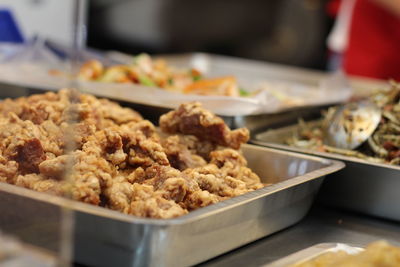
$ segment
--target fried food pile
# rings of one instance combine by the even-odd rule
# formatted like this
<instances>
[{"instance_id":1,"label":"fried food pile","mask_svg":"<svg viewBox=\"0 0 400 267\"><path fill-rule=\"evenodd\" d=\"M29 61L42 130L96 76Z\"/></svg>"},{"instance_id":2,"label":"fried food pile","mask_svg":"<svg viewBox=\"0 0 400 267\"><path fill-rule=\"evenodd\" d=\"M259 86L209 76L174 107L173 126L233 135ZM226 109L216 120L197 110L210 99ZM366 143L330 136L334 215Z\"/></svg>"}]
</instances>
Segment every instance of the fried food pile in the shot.
<instances>
[{"instance_id":1,"label":"fried food pile","mask_svg":"<svg viewBox=\"0 0 400 267\"><path fill-rule=\"evenodd\" d=\"M325 253L312 260L299 264L294 265L290 267L339 267L357 267L361 266L368 267L379 267L383 266L388 267L395 267L400 266L400 248L391 245L385 241L377 241L368 245L365 250L355 255L351 255L343 251Z\"/></svg>"},{"instance_id":2,"label":"fried food pile","mask_svg":"<svg viewBox=\"0 0 400 267\"><path fill-rule=\"evenodd\" d=\"M248 141L249 133L246 129L229 130L222 119L203 109L199 103L183 104L176 110L160 117L160 130L136 112L110 101L64 89L55 94L51 92L12 100L8 99L0 103L0 181L39 191L61 196L142 217L159 218L170 218L183 215L192 210L212 204L263 187L259 177L247 167L247 162L238 149L241 144Z\"/></svg>"}]
</instances>

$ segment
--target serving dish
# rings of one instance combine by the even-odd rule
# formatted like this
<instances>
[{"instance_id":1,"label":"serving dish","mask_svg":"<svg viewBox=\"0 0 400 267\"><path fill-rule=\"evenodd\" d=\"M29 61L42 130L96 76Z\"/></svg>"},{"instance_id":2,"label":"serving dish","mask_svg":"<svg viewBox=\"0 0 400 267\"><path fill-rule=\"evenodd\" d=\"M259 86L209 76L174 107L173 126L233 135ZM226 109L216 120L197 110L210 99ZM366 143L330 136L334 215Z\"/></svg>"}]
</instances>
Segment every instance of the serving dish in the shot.
<instances>
[{"instance_id":1,"label":"serving dish","mask_svg":"<svg viewBox=\"0 0 400 267\"><path fill-rule=\"evenodd\" d=\"M365 160L347 156L292 147L285 144L285 140L294 134L298 125L290 125L272 129L256 134L251 142L256 144L278 149L308 154L342 161L346 164L346 168L339 173L330 175L322 187L319 196L319 200L328 205L348 209L367 214L400 221L400 210L398 204L400 201L398 190L400 186L400 166L396 166L382 163L377 163Z\"/></svg>"},{"instance_id":2,"label":"serving dish","mask_svg":"<svg viewBox=\"0 0 400 267\"><path fill-rule=\"evenodd\" d=\"M267 120L278 120L282 117L293 117L293 113L308 119L310 115L319 115L320 106L333 103L332 97L324 98L329 102L319 103L313 107L301 105L274 107L277 101L267 104L268 112L260 111L265 105L256 99L238 97L234 98L228 97L214 97L191 95L173 94L156 88L137 85L133 86L121 84L111 84L96 82L87 83L81 82L80 87L89 93L127 103L132 106L147 118L158 117L167 110L176 107L178 103L196 100L202 101L206 108L222 116L231 128L247 127L250 131L263 129ZM318 89L321 81L327 79L330 74L318 71L280 65L252 60L202 53L187 53L189 54L161 55L169 64L179 67L186 68L193 67L203 72L206 77L212 77L234 75L237 79L240 85L246 87L265 82L289 85L283 87L294 87L302 89L312 88ZM2 72L1 83L8 85L17 85L29 88L43 90L54 90L71 84L70 79L61 79L57 76L52 76L45 72L40 75L32 75L33 71L29 70L27 75L16 74L14 68L7 72ZM349 80L355 95L367 92L372 88L381 87L383 82L353 77ZM107 58L114 59L115 62L131 62L133 57L114 52L106 54ZM343 101L344 97L335 101L337 102ZM306 99L314 99L312 96ZM344 95L335 93L335 95Z\"/></svg>"},{"instance_id":3,"label":"serving dish","mask_svg":"<svg viewBox=\"0 0 400 267\"><path fill-rule=\"evenodd\" d=\"M325 175L340 170L345 165L338 161L324 159L252 145L243 145L243 152L250 166L261 178L264 183L269 182L273 185L197 210L177 218L163 220L139 218L114 211L32 191L0 182L0 227L11 233L18 234L25 240L36 245L41 245L57 251L61 248L56 245L60 227L57 223L66 208L72 210L75 217L74 246L75 253L74 260L79 263L95 266L185 266L199 263L290 226L303 218L309 209ZM44 240L40 230L34 229L19 231L24 222L25 217L29 221L36 220L36 226L45 221L42 227L52 234L53 240Z\"/></svg>"}]
</instances>

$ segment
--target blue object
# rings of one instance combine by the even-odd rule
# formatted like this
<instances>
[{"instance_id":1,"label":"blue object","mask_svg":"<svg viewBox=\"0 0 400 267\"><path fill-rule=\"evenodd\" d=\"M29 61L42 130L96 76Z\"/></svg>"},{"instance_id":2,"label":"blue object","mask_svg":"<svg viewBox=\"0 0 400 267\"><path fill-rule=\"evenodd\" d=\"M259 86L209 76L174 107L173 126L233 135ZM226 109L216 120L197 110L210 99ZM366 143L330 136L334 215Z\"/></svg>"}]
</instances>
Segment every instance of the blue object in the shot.
<instances>
[{"instance_id":1,"label":"blue object","mask_svg":"<svg viewBox=\"0 0 400 267\"><path fill-rule=\"evenodd\" d=\"M0 9L0 42L6 42L23 43L24 41L23 37L16 23L12 14L9 10L5 9Z\"/></svg>"}]
</instances>

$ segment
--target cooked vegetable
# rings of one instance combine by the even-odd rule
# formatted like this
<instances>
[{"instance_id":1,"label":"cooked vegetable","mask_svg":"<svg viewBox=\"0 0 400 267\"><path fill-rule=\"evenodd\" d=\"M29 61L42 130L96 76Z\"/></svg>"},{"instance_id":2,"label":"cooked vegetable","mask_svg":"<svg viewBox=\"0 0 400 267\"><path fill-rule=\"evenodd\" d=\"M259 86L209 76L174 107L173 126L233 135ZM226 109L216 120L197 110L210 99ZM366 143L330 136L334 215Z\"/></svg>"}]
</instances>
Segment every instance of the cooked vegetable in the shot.
<instances>
[{"instance_id":1,"label":"cooked vegetable","mask_svg":"<svg viewBox=\"0 0 400 267\"><path fill-rule=\"evenodd\" d=\"M153 87L157 85L147 76L145 75L140 75L139 74L138 79L140 83L141 84L147 86L153 86Z\"/></svg>"},{"instance_id":2,"label":"cooked vegetable","mask_svg":"<svg viewBox=\"0 0 400 267\"><path fill-rule=\"evenodd\" d=\"M336 107L333 107L324 112L322 120L312 123L307 123L300 119L297 132L285 142L290 145L301 148L310 149L325 152L329 152L354 157L360 158L376 162L383 162L396 165L400 165L400 84L392 83L390 90L377 92L372 95L371 99L376 105L382 109L382 119L378 127L369 139L361 146L355 150L348 150L331 147L324 144L325 134L325 130L335 111Z\"/></svg>"},{"instance_id":3,"label":"cooked vegetable","mask_svg":"<svg viewBox=\"0 0 400 267\"><path fill-rule=\"evenodd\" d=\"M236 78L232 76L226 77L209 79L205 79L199 80L190 84L184 89L183 93L189 93L203 95L218 95L235 96L239 96L237 83Z\"/></svg>"},{"instance_id":4,"label":"cooked vegetable","mask_svg":"<svg viewBox=\"0 0 400 267\"><path fill-rule=\"evenodd\" d=\"M251 93L242 88L239 88L239 95L241 96L245 96L243 97L247 96L250 96L251 94Z\"/></svg>"},{"instance_id":5,"label":"cooked vegetable","mask_svg":"<svg viewBox=\"0 0 400 267\"><path fill-rule=\"evenodd\" d=\"M250 95L244 90L240 91L235 78L230 76L226 77L210 79L205 79L200 71L196 69L179 69L169 66L163 59L154 60L147 54L141 54L133 58L132 64L124 65L116 65L108 67L104 67L101 62L94 60L88 61L82 66L79 74L79 78L85 80L114 83L132 83L146 85L144 86L159 87L171 91L183 93L206 95L237 96L246 96Z\"/></svg>"}]
</instances>

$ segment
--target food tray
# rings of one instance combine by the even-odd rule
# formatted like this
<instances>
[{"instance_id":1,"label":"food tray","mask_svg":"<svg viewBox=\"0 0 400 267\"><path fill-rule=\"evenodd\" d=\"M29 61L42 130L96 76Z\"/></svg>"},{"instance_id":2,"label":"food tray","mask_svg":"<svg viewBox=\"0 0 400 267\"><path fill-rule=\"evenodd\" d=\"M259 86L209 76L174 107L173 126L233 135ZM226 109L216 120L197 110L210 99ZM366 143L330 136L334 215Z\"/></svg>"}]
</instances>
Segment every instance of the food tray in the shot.
<instances>
[{"instance_id":1,"label":"food tray","mask_svg":"<svg viewBox=\"0 0 400 267\"><path fill-rule=\"evenodd\" d=\"M201 70L209 77L215 76L234 75L238 80L240 84L251 85L257 84L265 81L270 82L282 82L304 86L317 87L322 80L327 78L329 74L324 72L293 67L252 60L217 55L202 53L190 53L186 54L166 55L159 56L166 59L169 64L180 67L195 67ZM223 102L218 99L211 101L206 101L207 106L206 108L222 116L230 128L246 127L252 132L256 130L260 130L265 129L264 125L271 120L278 121L289 119L290 123L294 123L298 115L308 119L316 118L320 114L320 110L325 107L316 106L308 107L296 107L269 114L247 115L232 115L220 114L217 112ZM149 93L147 99L139 99L135 97L135 90L120 88L115 88L111 89L109 84L96 83L88 92L98 96L105 97L118 101L124 102L136 110L154 123L157 123L159 116L169 110L170 106L166 105L159 101L158 104L153 103L155 99L162 99L164 102L164 97L156 97L154 90L148 87L143 88ZM21 79L17 79L18 83L14 83L3 81L2 87L7 86L4 90L0 90L0 97L10 96L9 94L19 89L15 85L43 91L43 90L52 90L69 85L68 81L51 81L55 79L54 77L45 77L37 78L35 75L35 84L29 83L22 83ZM350 82L353 87L353 92L357 95L364 94L372 89L383 86L381 81L362 78L351 78ZM130 63L133 57L116 52L106 54L111 58L117 61ZM235 108L231 108L235 102L233 101L230 106L225 104L230 112L238 112L243 110L246 103L237 102Z\"/></svg>"},{"instance_id":2,"label":"food tray","mask_svg":"<svg viewBox=\"0 0 400 267\"><path fill-rule=\"evenodd\" d=\"M284 140L293 135L297 128L297 124L269 130L255 135L252 143L269 147L296 152L311 154L317 156L338 160L345 162L346 168L340 172L329 176L322 187L319 196L319 200L326 204L356 211L371 215L400 221L400 196L399 192L400 184L400 167L387 164L375 163L361 159L330 153L320 152L288 146L284 144Z\"/></svg>"},{"instance_id":3,"label":"food tray","mask_svg":"<svg viewBox=\"0 0 400 267\"><path fill-rule=\"evenodd\" d=\"M266 265L262 265L265 267L287 267L295 264L299 264L309 260L311 260L325 253L332 252L337 252L342 251L346 252L350 254L356 254L364 249L358 247L340 243L321 243L302 250L287 256L283 258Z\"/></svg>"},{"instance_id":4,"label":"food tray","mask_svg":"<svg viewBox=\"0 0 400 267\"><path fill-rule=\"evenodd\" d=\"M172 54L160 55L159 57L164 59L171 65L184 68L191 67L198 69L208 77L217 77L229 75L234 75L240 84L245 85L252 85L264 82L283 82L313 87L318 87L321 80L325 79L329 76L325 72L306 69L247 59L204 53L185 53L183 54ZM319 106L315 106L295 107L268 114L246 115L234 115L228 116L219 114L224 120L230 128L234 128L247 127L251 132L264 129L266 122L277 121L286 121L294 123L299 115L305 118L311 119L319 116L321 110L327 107L326 103ZM161 106L153 106L149 109L147 104L134 103L132 106L147 118L158 118L161 114L165 113L166 108ZM107 55L116 60L122 62L131 63L132 56L123 54L118 52L112 52ZM361 79L354 79L353 85L365 89L372 85ZM109 99L114 97L108 95ZM211 106L207 109L213 110ZM117 99L120 101L124 99Z\"/></svg>"},{"instance_id":5,"label":"food tray","mask_svg":"<svg viewBox=\"0 0 400 267\"><path fill-rule=\"evenodd\" d=\"M342 169L345 165L338 161L324 159L252 145L243 145L243 152L250 166L261 178L263 182L273 183L273 185L194 211L182 217L164 220L140 218L123 214L118 212L28 190L0 182L0 213L5 220L0 220L0 227L18 235L18 226L26 214L40 214L40 210L54 210L46 216L46 221L52 220L50 214L57 214L57 207L72 207L75 213L75 262L95 266L185 266L199 263L287 227L297 222L305 216L323 180L323 176ZM32 244L36 239L29 235ZM15 210L19 210L19 216L15 216Z\"/></svg>"}]
</instances>

